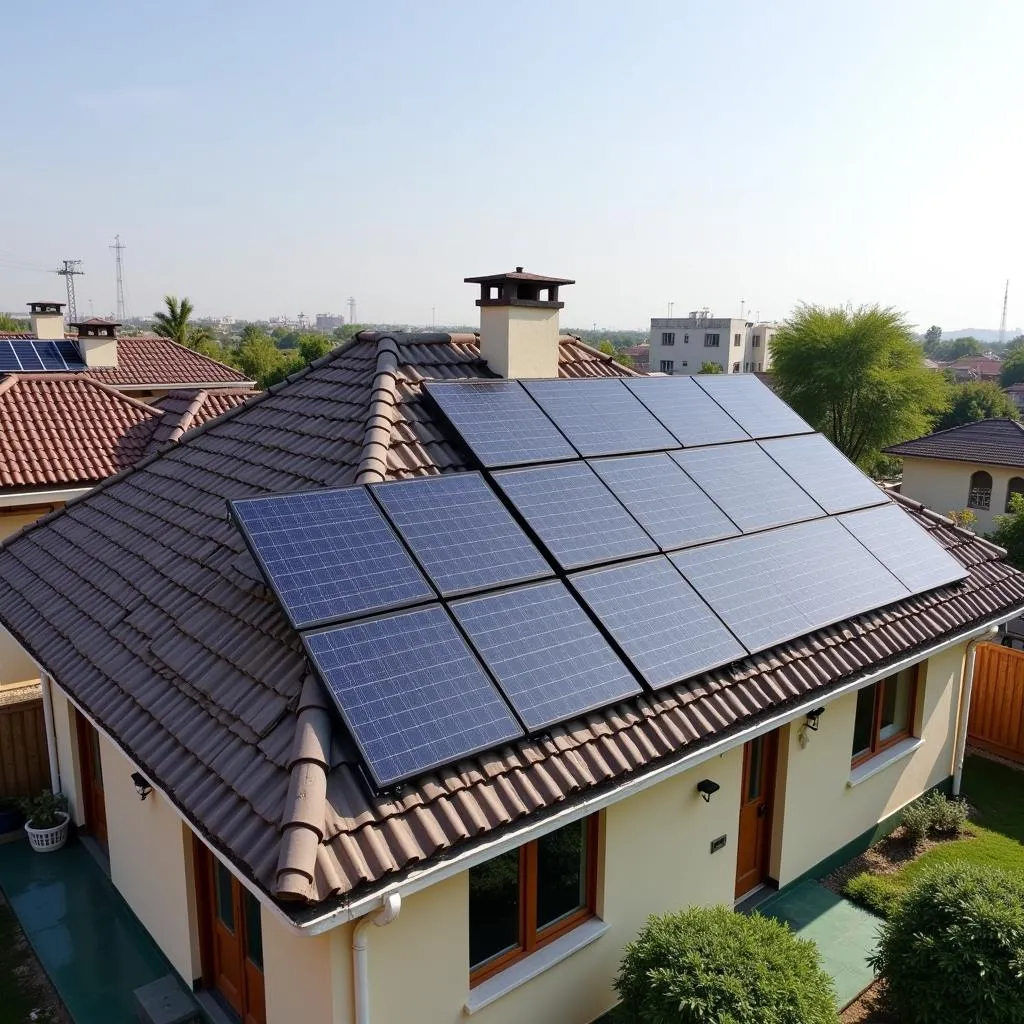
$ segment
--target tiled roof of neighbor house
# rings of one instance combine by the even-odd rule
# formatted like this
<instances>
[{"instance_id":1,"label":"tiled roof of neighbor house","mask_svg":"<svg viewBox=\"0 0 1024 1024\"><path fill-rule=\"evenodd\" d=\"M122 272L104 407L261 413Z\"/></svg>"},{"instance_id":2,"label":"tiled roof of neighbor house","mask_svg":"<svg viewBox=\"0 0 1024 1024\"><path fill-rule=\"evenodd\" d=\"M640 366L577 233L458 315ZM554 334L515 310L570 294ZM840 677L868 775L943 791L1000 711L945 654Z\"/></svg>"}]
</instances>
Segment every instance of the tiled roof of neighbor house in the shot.
<instances>
[{"instance_id":1,"label":"tiled roof of neighbor house","mask_svg":"<svg viewBox=\"0 0 1024 1024\"><path fill-rule=\"evenodd\" d=\"M774 709L1024 604L1024 576L1002 561L1000 549L903 500L908 512L971 570L968 579L826 629L724 668L555 727L546 738L521 741L438 770L387 796L371 796L362 783L358 756L306 664L300 641L267 589L226 511L226 500L271 492L403 478L464 468L461 451L421 398L421 380L489 376L473 335L386 336L367 333L304 370L0 546L0 618L19 640L100 724L209 841L268 892L280 898L311 902L353 895L456 848L629 777ZM564 376L616 376L630 372L574 340L562 339L560 369Z\"/></svg>"},{"instance_id":2,"label":"tiled roof of neighbor house","mask_svg":"<svg viewBox=\"0 0 1024 1024\"><path fill-rule=\"evenodd\" d=\"M950 369L957 371L965 371L980 376L998 377L1002 369L1002 362L998 359L987 357L964 357L945 365Z\"/></svg>"},{"instance_id":3,"label":"tiled roof of neighbor house","mask_svg":"<svg viewBox=\"0 0 1024 1024\"><path fill-rule=\"evenodd\" d=\"M117 340L118 368L100 368L84 371L88 376L115 387L150 385L155 387L252 384L242 372L167 339L155 336L119 336Z\"/></svg>"},{"instance_id":4,"label":"tiled roof of neighbor house","mask_svg":"<svg viewBox=\"0 0 1024 1024\"><path fill-rule=\"evenodd\" d=\"M170 391L166 396L153 401L151 405L164 413L159 424L149 448L154 451L167 442L179 440L184 433L240 405L259 393L247 388L223 388L211 389L183 389Z\"/></svg>"},{"instance_id":5,"label":"tiled roof of neighbor house","mask_svg":"<svg viewBox=\"0 0 1024 1024\"><path fill-rule=\"evenodd\" d=\"M1024 467L1024 427L1017 421L1006 417L978 421L936 432L926 436L891 446L884 450L890 455L974 462L987 464Z\"/></svg>"}]
</instances>

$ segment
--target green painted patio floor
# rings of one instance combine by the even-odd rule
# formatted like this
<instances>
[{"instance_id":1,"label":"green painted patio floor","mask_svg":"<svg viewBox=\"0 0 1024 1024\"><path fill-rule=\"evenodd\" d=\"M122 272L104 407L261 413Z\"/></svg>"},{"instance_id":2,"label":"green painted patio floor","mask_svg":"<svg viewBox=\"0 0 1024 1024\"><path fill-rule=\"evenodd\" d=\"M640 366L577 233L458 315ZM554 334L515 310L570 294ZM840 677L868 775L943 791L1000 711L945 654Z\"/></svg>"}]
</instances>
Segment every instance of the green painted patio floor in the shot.
<instances>
[{"instance_id":1,"label":"green painted patio floor","mask_svg":"<svg viewBox=\"0 0 1024 1024\"><path fill-rule=\"evenodd\" d=\"M758 912L789 924L800 937L814 941L820 950L824 969L834 978L840 1005L846 1006L875 979L866 961L867 956L877 949L879 919L813 881L805 881L785 890L757 907Z\"/></svg>"},{"instance_id":2,"label":"green painted patio floor","mask_svg":"<svg viewBox=\"0 0 1024 1024\"><path fill-rule=\"evenodd\" d=\"M66 847L53 853L36 854L24 840L0 845L0 886L33 948L75 1024L137 1024L133 998L134 989L171 972L170 965L99 866L80 842L72 840Z\"/></svg>"}]
</instances>

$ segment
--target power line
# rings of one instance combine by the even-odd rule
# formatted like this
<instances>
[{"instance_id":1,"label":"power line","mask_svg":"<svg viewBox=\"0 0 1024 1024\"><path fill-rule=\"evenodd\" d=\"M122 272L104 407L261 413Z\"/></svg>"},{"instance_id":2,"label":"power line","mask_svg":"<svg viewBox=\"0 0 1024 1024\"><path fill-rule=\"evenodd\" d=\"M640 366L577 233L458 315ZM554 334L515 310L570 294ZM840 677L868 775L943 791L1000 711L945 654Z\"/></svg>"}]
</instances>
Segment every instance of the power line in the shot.
<instances>
[{"instance_id":1,"label":"power line","mask_svg":"<svg viewBox=\"0 0 1024 1024\"><path fill-rule=\"evenodd\" d=\"M116 269L116 319L122 323L125 318L125 306L124 291L122 269L122 258L121 253L126 246L121 243L119 235L115 235L115 243L110 247L115 251Z\"/></svg>"},{"instance_id":2,"label":"power line","mask_svg":"<svg viewBox=\"0 0 1024 1024\"><path fill-rule=\"evenodd\" d=\"M65 278L67 293L67 323L73 323L77 321L74 276L81 276L85 273L79 269L83 260L62 260L62 266L54 273Z\"/></svg>"}]
</instances>

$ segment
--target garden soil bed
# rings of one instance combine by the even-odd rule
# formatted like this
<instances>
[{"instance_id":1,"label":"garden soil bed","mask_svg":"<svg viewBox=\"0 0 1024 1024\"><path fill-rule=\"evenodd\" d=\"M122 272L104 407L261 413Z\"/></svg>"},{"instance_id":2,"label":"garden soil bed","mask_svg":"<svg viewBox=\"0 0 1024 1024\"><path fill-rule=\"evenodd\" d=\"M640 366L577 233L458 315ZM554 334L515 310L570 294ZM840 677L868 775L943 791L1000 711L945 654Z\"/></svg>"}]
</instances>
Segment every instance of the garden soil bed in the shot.
<instances>
[{"instance_id":1,"label":"garden soil bed","mask_svg":"<svg viewBox=\"0 0 1024 1024\"><path fill-rule=\"evenodd\" d=\"M881 982L877 981L840 1014L840 1024L892 1024L892 1019L884 1011L884 988Z\"/></svg>"}]
</instances>

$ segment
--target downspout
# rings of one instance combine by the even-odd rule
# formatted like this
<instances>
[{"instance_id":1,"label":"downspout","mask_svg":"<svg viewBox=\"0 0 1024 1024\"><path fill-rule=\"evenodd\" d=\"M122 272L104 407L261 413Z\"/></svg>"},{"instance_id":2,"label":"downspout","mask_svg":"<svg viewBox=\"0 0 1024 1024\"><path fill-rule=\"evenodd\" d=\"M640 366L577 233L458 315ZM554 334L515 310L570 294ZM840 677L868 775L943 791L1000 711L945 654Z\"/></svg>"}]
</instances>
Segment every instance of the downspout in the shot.
<instances>
[{"instance_id":1,"label":"downspout","mask_svg":"<svg viewBox=\"0 0 1024 1024\"><path fill-rule=\"evenodd\" d=\"M50 790L55 794L61 792L61 783L57 751L52 698L52 683L49 675L43 671L40 676L41 687L50 777Z\"/></svg>"},{"instance_id":2,"label":"downspout","mask_svg":"<svg viewBox=\"0 0 1024 1024\"><path fill-rule=\"evenodd\" d=\"M386 899L382 907L373 914L362 918L354 928L352 941L355 1015L354 1024L370 1024L368 953L368 932L371 925L382 927L394 921L398 916L401 909L402 899L400 893L392 893Z\"/></svg>"},{"instance_id":3,"label":"downspout","mask_svg":"<svg viewBox=\"0 0 1024 1024\"><path fill-rule=\"evenodd\" d=\"M952 793L954 797L960 796L966 747L968 735L968 726L973 686L973 678L977 645L986 641L998 632L998 627L992 626L988 632L968 642L962 690L961 705L955 751Z\"/></svg>"}]
</instances>

